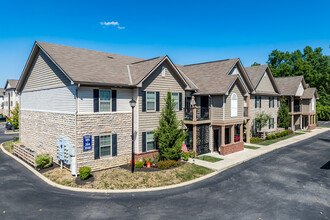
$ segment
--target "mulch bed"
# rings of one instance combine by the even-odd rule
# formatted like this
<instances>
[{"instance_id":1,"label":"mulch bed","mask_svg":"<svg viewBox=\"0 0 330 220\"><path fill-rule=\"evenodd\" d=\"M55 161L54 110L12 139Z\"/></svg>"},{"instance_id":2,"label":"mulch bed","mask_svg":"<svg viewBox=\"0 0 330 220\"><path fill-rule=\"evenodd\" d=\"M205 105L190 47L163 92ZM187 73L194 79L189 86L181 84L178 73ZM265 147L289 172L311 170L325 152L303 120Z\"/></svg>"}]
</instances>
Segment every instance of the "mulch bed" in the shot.
<instances>
[{"instance_id":1,"label":"mulch bed","mask_svg":"<svg viewBox=\"0 0 330 220\"><path fill-rule=\"evenodd\" d=\"M181 165L175 167L171 167L168 169L161 169L157 167L153 166L150 168L145 167L145 166L141 168L136 168L135 167L134 172L155 172L164 170L168 170L176 168L184 165L187 162L182 161L181 164ZM131 166L129 165L123 165L118 167L121 167L119 168L125 169L131 171Z\"/></svg>"},{"instance_id":2,"label":"mulch bed","mask_svg":"<svg viewBox=\"0 0 330 220\"><path fill-rule=\"evenodd\" d=\"M80 176L76 177L75 182L77 185L83 185L94 182L95 179L93 175L91 174L87 179L83 180L80 179L82 178L78 177Z\"/></svg>"}]
</instances>

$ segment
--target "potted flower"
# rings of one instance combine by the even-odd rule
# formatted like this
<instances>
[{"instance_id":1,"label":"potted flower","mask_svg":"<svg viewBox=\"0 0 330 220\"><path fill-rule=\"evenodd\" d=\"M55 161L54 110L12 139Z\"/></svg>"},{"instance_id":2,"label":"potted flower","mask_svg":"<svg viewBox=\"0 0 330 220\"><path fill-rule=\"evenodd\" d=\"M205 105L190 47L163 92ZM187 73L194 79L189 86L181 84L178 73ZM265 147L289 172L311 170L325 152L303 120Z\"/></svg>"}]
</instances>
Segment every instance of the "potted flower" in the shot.
<instances>
[{"instance_id":1,"label":"potted flower","mask_svg":"<svg viewBox=\"0 0 330 220\"><path fill-rule=\"evenodd\" d=\"M151 168L152 163L152 159L150 158L145 158L145 161L147 168Z\"/></svg>"}]
</instances>

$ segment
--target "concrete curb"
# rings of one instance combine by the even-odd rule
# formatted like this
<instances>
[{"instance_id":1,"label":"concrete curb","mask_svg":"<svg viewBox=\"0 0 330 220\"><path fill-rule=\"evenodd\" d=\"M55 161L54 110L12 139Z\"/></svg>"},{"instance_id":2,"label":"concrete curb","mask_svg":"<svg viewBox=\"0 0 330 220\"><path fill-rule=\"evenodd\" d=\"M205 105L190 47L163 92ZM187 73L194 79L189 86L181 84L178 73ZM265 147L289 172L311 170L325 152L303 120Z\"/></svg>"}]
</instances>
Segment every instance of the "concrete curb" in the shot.
<instances>
[{"instance_id":1,"label":"concrete curb","mask_svg":"<svg viewBox=\"0 0 330 220\"><path fill-rule=\"evenodd\" d=\"M196 179L181 183L167 186L142 189L115 190L107 189L88 189L80 188L65 186L58 184L50 180L46 177L41 174L25 162L19 158L8 152L3 148L2 143L0 146L1 150L6 154L11 157L24 166L46 183L52 186L60 189L78 192L93 193L104 193L108 194L115 193L128 193L147 192L164 190L176 188L185 186L202 181L209 178L214 176L228 169L263 155L278 149L288 146L293 143L289 143L282 146L275 147L274 149L269 149L269 151L264 152L256 154L255 156L249 157L238 162L234 163L222 168L202 177ZM307 139L311 137L325 132L330 130L330 129L322 129L323 131L313 135L313 132L309 133L311 135L307 135L306 138L297 140L294 142L298 142ZM293 140L294 136L291 140Z\"/></svg>"},{"instance_id":2,"label":"concrete curb","mask_svg":"<svg viewBox=\"0 0 330 220\"><path fill-rule=\"evenodd\" d=\"M181 183L167 186L150 188L142 189L134 189L122 190L100 189L90 189L80 188L65 186L58 184L52 181L37 171L29 165L26 162L12 154L6 151L1 144L0 147L3 152L14 159L25 167L29 170L46 183L52 186L60 189L79 192L100 193L131 193L144 192L157 191L176 188L185 186L190 185L194 183L202 181L216 175L221 172L215 171L211 173L196 179Z\"/></svg>"}]
</instances>

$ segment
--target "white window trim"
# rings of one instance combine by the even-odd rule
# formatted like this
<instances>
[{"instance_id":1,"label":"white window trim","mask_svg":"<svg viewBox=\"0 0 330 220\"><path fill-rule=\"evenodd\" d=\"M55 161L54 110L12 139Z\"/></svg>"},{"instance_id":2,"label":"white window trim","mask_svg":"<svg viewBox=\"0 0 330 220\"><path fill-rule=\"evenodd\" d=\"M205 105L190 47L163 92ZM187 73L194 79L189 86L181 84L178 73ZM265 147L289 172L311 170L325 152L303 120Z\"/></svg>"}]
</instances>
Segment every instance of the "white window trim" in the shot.
<instances>
[{"instance_id":1,"label":"white window trim","mask_svg":"<svg viewBox=\"0 0 330 220\"><path fill-rule=\"evenodd\" d=\"M236 93L233 93L231 96L231 117L237 117L238 115L238 97ZM234 99L232 98L236 97L236 98L235 102L236 100L235 107L233 104Z\"/></svg>"},{"instance_id":2,"label":"white window trim","mask_svg":"<svg viewBox=\"0 0 330 220\"><path fill-rule=\"evenodd\" d=\"M111 134L108 134L104 135L100 135L99 138L99 158L111 157L112 155L112 136ZM105 137L103 136L110 136L110 154L108 155L102 156L101 153L101 147L102 149L101 142L101 137ZM105 147L109 147L107 146L102 146Z\"/></svg>"},{"instance_id":3,"label":"white window trim","mask_svg":"<svg viewBox=\"0 0 330 220\"><path fill-rule=\"evenodd\" d=\"M179 104L180 106L180 99L179 101L180 97L179 99L179 93L177 92L172 92L171 94L172 96L173 101L174 99L173 98L173 94L177 94L178 100L177 98L177 103L176 104L178 105L176 105L174 110L177 111L181 110L180 109L179 106L180 108Z\"/></svg>"},{"instance_id":4,"label":"white window trim","mask_svg":"<svg viewBox=\"0 0 330 220\"><path fill-rule=\"evenodd\" d=\"M155 112L156 110L156 101L157 103L156 96L156 92L152 91L146 91L146 111L149 112ZM153 93L154 95L154 109L152 110L148 110L148 93Z\"/></svg>"},{"instance_id":5,"label":"white window trim","mask_svg":"<svg viewBox=\"0 0 330 220\"><path fill-rule=\"evenodd\" d=\"M104 113L111 112L112 106L112 102L111 104L112 98L112 93L110 89L99 89L99 112ZM110 100L109 98L110 107L109 111L101 111L101 96L101 91L109 91L110 93ZM104 101L102 101L102 102L106 102Z\"/></svg>"},{"instance_id":6,"label":"white window trim","mask_svg":"<svg viewBox=\"0 0 330 220\"><path fill-rule=\"evenodd\" d=\"M152 142L150 141L148 141L148 134L152 133L154 136L153 132L154 133L153 131L148 131L150 132L146 132L146 152L152 151L156 150L156 148L149 150L148 149L148 143ZM152 143L154 144L155 140L154 141L154 137L153 135L153 139Z\"/></svg>"},{"instance_id":7,"label":"white window trim","mask_svg":"<svg viewBox=\"0 0 330 220\"><path fill-rule=\"evenodd\" d=\"M312 110L313 112L315 108L314 107L315 101L314 103L314 98L312 98Z\"/></svg>"},{"instance_id":8,"label":"white window trim","mask_svg":"<svg viewBox=\"0 0 330 220\"><path fill-rule=\"evenodd\" d=\"M165 66L160 67L162 68L161 73L162 77L164 78L166 75L166 70Z\"/></svg>"}]
</instances>

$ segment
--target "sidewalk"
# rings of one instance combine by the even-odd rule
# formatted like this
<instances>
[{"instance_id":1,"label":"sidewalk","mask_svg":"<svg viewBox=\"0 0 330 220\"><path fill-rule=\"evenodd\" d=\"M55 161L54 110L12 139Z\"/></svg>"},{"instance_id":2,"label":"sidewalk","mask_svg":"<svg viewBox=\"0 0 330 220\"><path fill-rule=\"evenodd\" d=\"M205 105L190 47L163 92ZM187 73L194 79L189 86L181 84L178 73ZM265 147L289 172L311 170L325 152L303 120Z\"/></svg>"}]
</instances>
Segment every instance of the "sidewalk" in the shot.
<instances>
[{"instance_id":1,"label":"sidewalk","mask_svg":"<svg viewBox=\"0 0 330 220\"><path fill-rule=\"evenodd\" d=\"M242 151L234 153L224 156L220 155L217 153L208 153L203 155L207 155L223 159L221 161L213 163L201 160L195 159L190 158L188 162L192 163L212 169L218 171L222 171L239 164L272 151L289 145L309 138L330 130L330 128L324 128L320 129L315 129L311 132L308 132L302 135L298 135L288 139L266 146L254 144L245 144L247 145L259 147L260 148L255 150L246 148Z\"/></svg>"}]
</instances>

